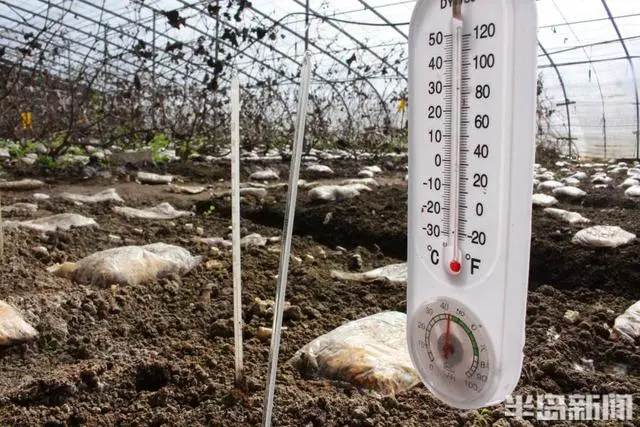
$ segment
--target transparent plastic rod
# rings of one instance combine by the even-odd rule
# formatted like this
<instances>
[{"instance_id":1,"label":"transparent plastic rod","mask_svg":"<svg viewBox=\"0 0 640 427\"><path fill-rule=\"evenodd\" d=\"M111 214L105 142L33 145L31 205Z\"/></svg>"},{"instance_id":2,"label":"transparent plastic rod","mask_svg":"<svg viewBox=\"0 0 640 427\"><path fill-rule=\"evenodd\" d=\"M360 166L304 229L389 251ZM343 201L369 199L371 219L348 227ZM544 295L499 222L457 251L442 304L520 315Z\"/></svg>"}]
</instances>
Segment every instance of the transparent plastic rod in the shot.
<instances>
[{"instance_id":1,"label":"transparent plastic rod","mask_svg":"<svg viewBox=\"0 0 640 427\"><path fill-rule=\"evenodd\" d=\"M284 238L282 243L276 294L268 370L268 380L263 409L263 426L270 427L271 423L277 366L281 334L281 329L290 257L290 251L296 204L300 165L305 131L310 80L311 60L307 51L302 65L301 80L295 127L295 132L290 169L286 210L285 220L283 229Z\"/></svg>"},{"instance_id":2,"label":"transparent plastic rod","mask_svg":"<svg viewBox=\"0 0 640 427\"><path fill-rule=\"evenodd\" d=\"M232 226L233 276L234 334L235 356L235 386L244 390L245 380L243 361L242 324L242 299L240 229L240 176L239 172L240 154L240 140L239 117L240 112L239 81L237 72L234 72L231 88L231 174L232 196Z\"/></svg>"}]
</instances>

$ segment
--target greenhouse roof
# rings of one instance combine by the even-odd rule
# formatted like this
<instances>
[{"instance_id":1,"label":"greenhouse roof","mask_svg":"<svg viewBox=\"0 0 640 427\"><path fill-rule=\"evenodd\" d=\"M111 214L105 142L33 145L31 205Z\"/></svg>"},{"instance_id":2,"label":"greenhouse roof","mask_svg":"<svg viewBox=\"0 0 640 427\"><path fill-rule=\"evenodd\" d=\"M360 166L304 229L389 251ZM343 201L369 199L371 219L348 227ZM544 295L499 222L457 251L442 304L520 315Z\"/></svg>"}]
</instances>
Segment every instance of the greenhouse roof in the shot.
<instances>
[{"instance_id":1,"label":"greenhouse roof","mask_svg":"<svg viewBox=\"0 0 640 427\"><path fill-rule=\"evenodd\" d=\"M63 77L74 67L99 70L105 75L104 84L118 87L145 74L154 85L226 87L233 68L239 71L244 90L267 85L282 87L298 85L297 78L305 51L309 50L314 62L313 88L324 87L347 111L353 108L353 88L373 99L388 112L395 114L397 101L407 94L407 40L411 16L416 0L343 0L339 2L323 0L213 0L196 2L187 0L78 0L68 1L24 0L0 0L0 32L3 42L2 59L10 63L22 61ZM537 4L539 33L539 70L549 102L557 107L558 113L550 124L550 131L560 140L574 141L575 146L582 154L624 157L637 156L640 52L640 2L636 0L539 0Z\"/></svg>"}]
</instances>

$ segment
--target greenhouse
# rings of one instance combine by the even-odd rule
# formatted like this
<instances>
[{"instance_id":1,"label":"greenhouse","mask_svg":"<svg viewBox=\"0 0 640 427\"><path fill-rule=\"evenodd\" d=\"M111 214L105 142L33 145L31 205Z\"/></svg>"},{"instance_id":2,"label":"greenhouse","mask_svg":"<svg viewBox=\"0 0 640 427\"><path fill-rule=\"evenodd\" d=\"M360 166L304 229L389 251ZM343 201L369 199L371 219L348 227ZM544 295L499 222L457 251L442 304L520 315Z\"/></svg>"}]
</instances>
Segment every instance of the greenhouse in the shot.
<instances>
[{"instance_id":1,"label":"greenhouse","mask_svg":"<svg viewBox=\"0 0 640 427\"><path fill-rule=\"evenodd\" d=\"M510 426L576 425L623 426L640 425L640 262L640 0L0 0L0 278L0 425L15 426L245 426Z\"/></svg>"}]
</instances>

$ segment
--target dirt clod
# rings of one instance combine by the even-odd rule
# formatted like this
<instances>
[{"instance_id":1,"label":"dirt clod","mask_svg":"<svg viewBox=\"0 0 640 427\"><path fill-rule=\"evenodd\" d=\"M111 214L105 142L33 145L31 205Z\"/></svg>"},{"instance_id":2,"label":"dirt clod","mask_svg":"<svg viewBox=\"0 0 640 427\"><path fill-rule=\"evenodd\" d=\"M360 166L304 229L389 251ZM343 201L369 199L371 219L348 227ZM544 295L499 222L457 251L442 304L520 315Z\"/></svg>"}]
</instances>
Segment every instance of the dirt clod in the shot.
<instances>
[{"instance_id":1,"label":"dirt clod","mask_svg":"<svg viewBox=\"0 0 640 427\"><path fill-rule=\"evenodd\" d=\"M75 385L65 380L51 379L37 379L30 382L20 389L11 399L12 402L24 406L36 406L40 405L47 406L58 406L63 404L77 393L77 389Z\"/></svg>"},{"instance_id":2,"label":"dirt clod","mask_svg":"<svg viewBox=\"0 0 640 427\"><path fill-rule=\"evenodd\" d=\"M233 323L232 319L218 319L212 324L211 329L211 336L214 337L228 338L234 336Z\"/></svg>"},{"instance_id":3,"label":"dirt clod","mask_svg":"<svg viewBox=\"0 0 640 427\"><path fill-rule=\"evenodd\" d=\"M156 391L168 385L171 379L171 374L170 370L167 366L156 363L151 364L145 364L138 366L136 372L135 385L137 391Z\"/></svg>"}]
</instances>

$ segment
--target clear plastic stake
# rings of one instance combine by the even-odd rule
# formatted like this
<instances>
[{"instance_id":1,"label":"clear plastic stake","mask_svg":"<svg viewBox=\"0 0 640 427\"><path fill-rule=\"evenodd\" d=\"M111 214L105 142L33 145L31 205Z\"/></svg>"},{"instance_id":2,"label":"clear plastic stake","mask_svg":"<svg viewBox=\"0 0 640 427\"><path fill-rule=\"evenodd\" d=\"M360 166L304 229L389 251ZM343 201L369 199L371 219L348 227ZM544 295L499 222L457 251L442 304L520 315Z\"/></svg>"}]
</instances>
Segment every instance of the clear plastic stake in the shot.
<instances>
[{"instance_id":1,"label":"clear plastic stake","mask_svg":"<svg viewBox=\"0 0 640 427\"><path fill-rule=\"evenodd\" d=\"M286 210L285 220L283 229L284 238L282 243L276 294L269 360L267 388L264 401L263 414L263 426L270 427L271 423L277 366L281 334L281 329L290 257L290 251L297 196L299 173L305 130L310 80L311 60L307 51L302 65L301 80L295 127L295 134L290 169Z\"/></svg>"},{"instance_id":2,"label":"clear plastic stake","mask_svg":"<svg viewBox=\"0 0 640 427\"><path fill-rule=\"evenodd\" d=\"M239 126L240 103L238 74L236 70L232 78L231 87L231 174L232 196L232 239L233 275L234 333L235 355L235 384L237 388L244 389L245 379L243 363L242 326L242 294L241 273L240 222L240 175L239 171L240 155L240 131Z\"/></svg>"}]
</instances>

